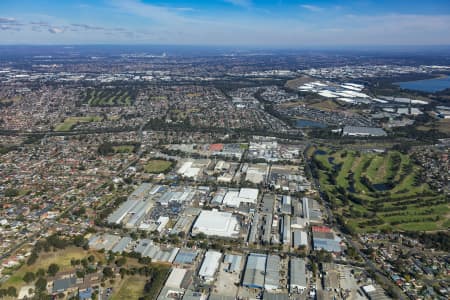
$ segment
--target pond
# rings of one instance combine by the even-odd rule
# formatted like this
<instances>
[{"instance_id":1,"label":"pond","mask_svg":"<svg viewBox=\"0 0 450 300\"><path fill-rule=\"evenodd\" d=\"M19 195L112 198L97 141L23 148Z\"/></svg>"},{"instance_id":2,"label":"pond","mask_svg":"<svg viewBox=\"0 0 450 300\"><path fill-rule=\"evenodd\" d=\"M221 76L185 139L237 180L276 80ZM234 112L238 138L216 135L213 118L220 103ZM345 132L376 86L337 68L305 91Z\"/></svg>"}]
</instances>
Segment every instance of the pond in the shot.
<instances>
[{"instance_id":1,"label":"pond","mask_svg":"<svg viewBox=\"0 0 450 300\"><path fill-rule=\"evenodd\" d=\"M381 183L377 184L373 184L372 186L375 190L380 192L387 191L391 189L391 186L389 184L385 183Z\"/></svg>"}]
</instances>

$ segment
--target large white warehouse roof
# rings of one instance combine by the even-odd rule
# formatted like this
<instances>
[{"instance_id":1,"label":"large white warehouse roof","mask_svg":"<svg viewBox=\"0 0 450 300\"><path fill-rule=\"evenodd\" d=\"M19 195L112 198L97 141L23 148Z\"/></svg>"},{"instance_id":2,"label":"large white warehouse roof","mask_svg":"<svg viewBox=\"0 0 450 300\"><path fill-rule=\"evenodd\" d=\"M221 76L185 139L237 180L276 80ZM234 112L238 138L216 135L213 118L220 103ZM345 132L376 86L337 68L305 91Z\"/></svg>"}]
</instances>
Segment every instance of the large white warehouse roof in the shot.
<instances>
[{"instance_id":1,"label":"large white warehouse roof","mask_svg":"<svg viewBox=\"0 0 450 300\"><path fill-rule=\"evenodd\" d=\"M231 214L233 213L225 212L203 210L198 217L194 225L192 230L192 234L195 235L199 233L203 233L209 236L230 237L237 236L239 233L239 227L237 219Z\"/></svg>"}]
</instances>

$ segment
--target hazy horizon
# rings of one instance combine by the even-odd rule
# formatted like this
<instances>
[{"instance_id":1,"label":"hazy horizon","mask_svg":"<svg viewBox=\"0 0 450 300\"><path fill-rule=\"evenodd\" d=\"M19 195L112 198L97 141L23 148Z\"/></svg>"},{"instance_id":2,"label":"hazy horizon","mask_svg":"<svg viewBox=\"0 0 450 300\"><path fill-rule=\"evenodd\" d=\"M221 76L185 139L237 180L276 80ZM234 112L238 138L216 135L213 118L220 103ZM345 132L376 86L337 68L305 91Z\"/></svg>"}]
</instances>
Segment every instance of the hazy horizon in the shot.
<instances>
[{"instance_id":1,"label":"hazy horizon","mask_svg":"<svg viewBox=\"0 0 450 300\"><path fill-rule=\"evenodd\" d=\"M271 1L237 0L194 1L180 0L170 1L120 0L105 1L101 0L88 1L76 0L61 1L54 3L41 0L25 0L19 1L5 0L0 3L0 45L82 45L86 44L155 45L187 45L249 47L299 48L312 47L349 47L450 45L450 36L447 31L450 26L450 4L446 1L438 0L426 1L349 1L331 0L309 1Z\"/></svg>"}]
</instances>

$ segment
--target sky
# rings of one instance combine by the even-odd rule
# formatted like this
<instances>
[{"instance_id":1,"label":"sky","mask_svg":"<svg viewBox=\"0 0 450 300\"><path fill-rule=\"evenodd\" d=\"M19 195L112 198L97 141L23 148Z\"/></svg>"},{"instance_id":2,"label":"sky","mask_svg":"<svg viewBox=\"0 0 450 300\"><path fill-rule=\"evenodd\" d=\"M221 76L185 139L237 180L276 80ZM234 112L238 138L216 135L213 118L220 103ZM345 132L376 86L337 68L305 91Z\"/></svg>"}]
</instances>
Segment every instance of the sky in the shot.
<instances>
[{"instance_id":1,"label":"sky","mask_svg":"<svg viewBox=\"0 0 450 300\"><path fill-rule=\"evenodd\" d=\"M266 0L205 0L189 1L185 0L163 1L139 0L0 0L0 44L136 44L191 45L255 46L262 47L367 46L450 45L450 0L429 0L425 1L411 0L318 0L314 1Z\"/></svg>"}]
</instances>

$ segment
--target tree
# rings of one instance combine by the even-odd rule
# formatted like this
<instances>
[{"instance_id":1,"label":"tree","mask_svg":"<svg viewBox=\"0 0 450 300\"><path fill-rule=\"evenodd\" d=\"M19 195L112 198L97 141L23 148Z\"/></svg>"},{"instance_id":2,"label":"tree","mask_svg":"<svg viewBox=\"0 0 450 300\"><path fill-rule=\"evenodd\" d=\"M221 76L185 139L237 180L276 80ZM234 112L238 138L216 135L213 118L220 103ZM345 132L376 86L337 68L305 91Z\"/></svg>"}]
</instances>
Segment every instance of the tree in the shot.
<instances>
[{"instance_id":1,"label":"tree","mask_svg":"<svg viewBox=\"0 0 450 300\"><path fill-rule=\"evenodd\" d=\"M29 283L35 280L35 274L32 272L28 272L24 275L23 280L27 283Z\"/></svg>"},{"instance_id":2,"label":"tree","mask_svg":"<svg viewBox=\"0 0 450 300\"><path fill-rule=\"evenodd\" d=\"M36 273L36 277L44 277L45 275L45 270L41 268L39 268Z\"/></svg>"},{"instance_id":3,"label":"tree","mask_svg":"<svg viewBox=\"0 0 450 300\"><path fill-rule=\"evenodd\" d=\"M45 278L41 277L36 281L35 286L36 290L40 291L41 292L46 291L47 287L47 280Z\"/></svg>"},{"instance_id":4,"label":"tree","mask_svg":"<svg viewBox=\"0 0 450 300\"><path fill-rule=\"evenodd\" d=\"M19 191L17 189L9 188L7 189L5 189L4 194L5 197L11 197L9 198L15 197L19 195Z\"/></svg>"},{"instance_id":5,"label":"tree","mask_svg":"<svg viewBox=\"0 0 450 300\"><path fill-rule=\"evenodd\" d=\"M120 267L126 264L126 260L127 261L125 257L122 257L116 260L116 264L119 268Z\"/></svg>"},{"instance_id":6,"label":"tree","mask_svg":"<svg viewBox=\"0 0 450 300\"><path fill-rule=\"evenodd\" d=\"M10 286L9 288L8 286L7 293L8 295L12 297L17 297L17 291L15 287Z\"/></svg>"},{"instance_id":7,"label":"tree","mask_svg":"<svg viewBox=\"0 0 450 300\"><path fill-rule=\"evenodd\" d=\"M54 263L53 263L49 265L47 272L50 276L55 276L59 270L60 269L58 265Z\"/></svg>"},{"instance_id":8,"label":"tree","mask_svg":"<svg viewBox=\"0 0 450 300\"><path fill-rule=\"evenodd\" d=\"M38 253L37 255L36 251L32 251L32 252L29 257L27 261L27 265L32 265L36 262L38 258Z\"/></svg>"},{"instance_id":9,"label":"tree","mask_svg":"<svg viewBox=\"0 0 450 300\"><path fill-rule=\"evenodd\" d=\"M108 155L113 153L114 151L113 147L111 143L106 142L99 145L98 149L98 153L101 155Z\"/></svg>"},{"instance_id":10,"label":"tree","mask_svg":"<svg viewBox=\"0 0 450 300\"><path fill-rule=\"evenodd\" d=\"M113 271L111 267L105 267L103 270L103 275L106 277L113 277Z\"/></svg>"},{"instance_id":11,"label":"tree","mask_svg":"<svg viewBox=\"0 0 450 300\"><path fill-rule=\"evenodd\" d=\"M83 270L77 270L76 273L77 278L84 278L85 274L85 271Z\"/></svg>"}]
</instances>

